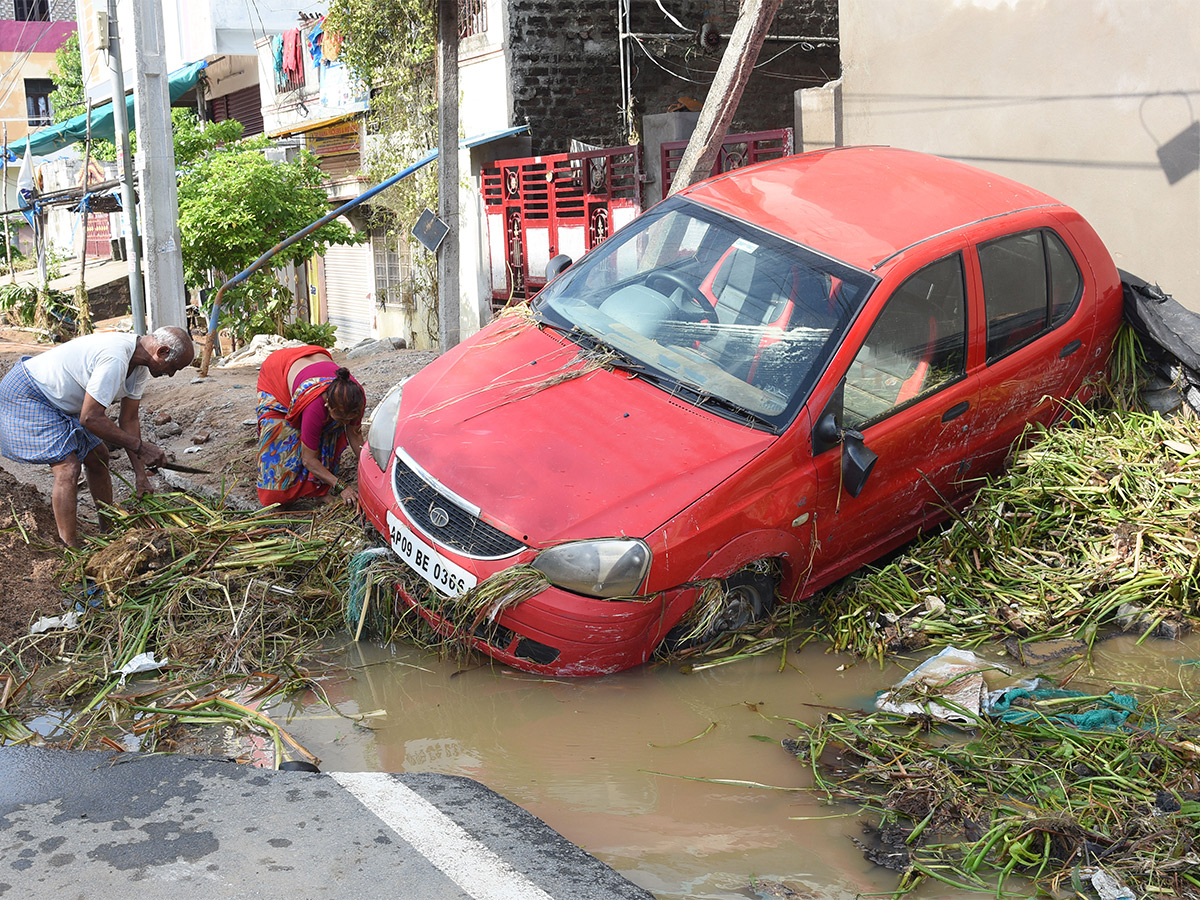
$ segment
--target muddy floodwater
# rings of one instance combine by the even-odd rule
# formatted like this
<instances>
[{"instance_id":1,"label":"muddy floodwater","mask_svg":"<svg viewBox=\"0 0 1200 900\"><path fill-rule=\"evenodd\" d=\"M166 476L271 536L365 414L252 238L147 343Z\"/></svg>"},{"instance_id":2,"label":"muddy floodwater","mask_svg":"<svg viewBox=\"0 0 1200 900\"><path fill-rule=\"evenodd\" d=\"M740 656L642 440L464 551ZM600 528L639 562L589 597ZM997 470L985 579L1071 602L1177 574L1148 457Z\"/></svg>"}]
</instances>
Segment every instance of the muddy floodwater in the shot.
<instances>
[{"instance_id":1,"label":"muddy floodwater","mask_svg":"<svg viewBox=\"0 0 1200 900\"><path fill-rule=\"evenodd\" d=\"M666 665L589 680L548 680L489 665L464 671L407 647L350 646L339 659L353 674L321 681L330 701L346 716L362 717L361 724L335 714L311 695L272 708L271 714L332 771L434 772L472 777L545 820L553 828L662 900L722 900L761 896L750 886L758 879L782 882L804 896L844 898L893 888L897 875L867 863L851 838L863 835L854 808L827 804L800 789L810 784L805 766L781 748L779 741L797 734L787 719L815 721L824 706L864 708L922 658L917 657L881 666L831 654L816 644L788 654L781 672L781 653L687 674ZM1111 639L1100 644L1070 684L1116 687L1126 682L1200 690L1200 639L1193 635L1177 642ZM937 899L962 896L928 884L915 896ZM979 653L997 661L1011 661L984 648ZM757 784L716 784L700 778Z\"/></svg>"}]
</instances>

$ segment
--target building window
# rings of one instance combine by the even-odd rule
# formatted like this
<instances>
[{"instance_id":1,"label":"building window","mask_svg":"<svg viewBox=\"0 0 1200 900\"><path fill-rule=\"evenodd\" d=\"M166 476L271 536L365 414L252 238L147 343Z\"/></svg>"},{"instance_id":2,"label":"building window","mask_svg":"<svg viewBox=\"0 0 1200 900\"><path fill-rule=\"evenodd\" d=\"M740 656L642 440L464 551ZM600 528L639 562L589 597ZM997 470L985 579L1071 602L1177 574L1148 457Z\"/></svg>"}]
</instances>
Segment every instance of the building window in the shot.
<instances>
[{"instance_id":1,"label":"building window","mask_svg":"<svg viewBox=\"0 0 1200 900\"><path fill-rule=\"evenodd\" d=\"M51 112L50 95L55 89L52 79L24 79L27 109L27 121L30 126L41 126L51 124Z\"/></svg>"},{"instance_id":2,"label":"building window","mask_svg":"<svg viewBox=\"0 0 1200 900\"><path fill-rule=\"evenodd\" d=\"M371 234L371 239L374 263L376 295L380 306L402 304L404 300L404 291L402 283L404 271L397 241L381 229L374 229Z\"/></svg>"},{"instance_id":3,"label":"building window","mask_svg":"<svg viewBox=\"0 0 1200 900\"><path fill-rule=\"evenodd\" d=\"M458 11L459 37L464 38L485 33L487 29L487 0L458 0Z\"/></svg>"},{"instance_id":4,"label":"building window","mask_svg":"<svg viewBox=\"0 0 1200 900\"><path fill-rule=\"evenodd\" d=\"M15 0L15 20L20 21L50 21L49 0Z\"/></svg>"}]
</instances>

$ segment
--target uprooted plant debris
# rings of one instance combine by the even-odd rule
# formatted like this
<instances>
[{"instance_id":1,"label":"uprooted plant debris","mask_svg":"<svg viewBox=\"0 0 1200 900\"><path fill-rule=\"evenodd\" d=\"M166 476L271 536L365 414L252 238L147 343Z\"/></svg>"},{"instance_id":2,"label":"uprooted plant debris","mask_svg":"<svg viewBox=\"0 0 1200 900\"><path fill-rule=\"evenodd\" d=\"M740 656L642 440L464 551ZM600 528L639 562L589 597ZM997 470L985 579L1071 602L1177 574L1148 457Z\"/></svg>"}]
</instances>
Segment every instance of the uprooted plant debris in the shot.
<instances>
[{"instance_id":1,"label":"uprooted plant debris","mask_svg":"<svg viewBox=\"0 0 1200 900\"><path fill-rule=\"evenodd\" d=\"M882 659L886 654L954 643L963 647L1012 638L1037 641L1070 637L1092 642L1104 627L1171 638L1192 628L1200 611L1200 492L1200 420L1135 412L1113 413L1075 407L1070 425L1039 433L1031 445L1017 453L1008 472L983 486L971 507L943 530L912 544L898 560L868 570L821 598L821 628L837 649Z\"/></svg>"},{"instance_id":2,"label":"uprooted plant debris","mask_svg":"<svg viewBox=\"0 0 1200 900\"><path fill-rule=\"evenodd\" d=\"M1136 696L1121 695L1124 724L1090 731L1072 726L1111 701L1114 694L1076 695L1026 703L1018 716L980 716L968 736L938 727L926 717L849 710L827 714L817 725L793 722L802 734L784 745L811 768L815 790L833 802L849 802L861 807L869 840L857 841L869 860L901 872L894 896L902 896L929 879L965 891L1029 897L1028 884L1045 896L1165 896L1200 899L1200 704L1183 692L1140 690Z\"/></svg>"},{"instance_id":3,"label":"uprooted plant debris","mask_svg":"<svg viewBox=\"0 0 1200 900\"><path fill-rule=\"evenodd\" d=\"M10 742L35 739L23 720L43 712L46 703L68 704L74 711L63 723L56 744L72 747L101 746L150 749L170 725L211 721L254 726L279 741L289 739L256 708L268 697L296 688L306 680L303 667L317 656L322 641L340 632L342 621L341 571L361 528L346 507L328 506L316 512L289 512L270 507L253 513L234 512L185 494L156 494L110 511L114 528L68 556L59 577L66 589L66 611L45 629L18 638L5 647L0 732ZM152 681L136 691L126 688L127 676L147 672Z\"/></svg>"}]
</instances>

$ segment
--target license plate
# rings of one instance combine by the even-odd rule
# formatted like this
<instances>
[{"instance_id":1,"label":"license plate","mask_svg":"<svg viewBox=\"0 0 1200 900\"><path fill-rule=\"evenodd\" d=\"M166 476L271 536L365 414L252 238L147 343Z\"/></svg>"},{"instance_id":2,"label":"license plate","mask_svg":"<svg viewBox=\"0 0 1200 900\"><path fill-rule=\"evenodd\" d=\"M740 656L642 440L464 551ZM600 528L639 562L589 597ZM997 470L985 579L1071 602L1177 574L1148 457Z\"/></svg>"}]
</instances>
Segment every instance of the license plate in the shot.
<instances>
[{"instance_id":1,"label":"license plate","mask_svg":"<svg viewBox=\"0 0 1200 900\"><path fill-rule=\"evenodd\" d=\"M445 597L455 597L476 586L477 582L476 576L452 562L446 559L389 510L387 514L392 549L411 569Z\"/></svg>"}]
</instances>

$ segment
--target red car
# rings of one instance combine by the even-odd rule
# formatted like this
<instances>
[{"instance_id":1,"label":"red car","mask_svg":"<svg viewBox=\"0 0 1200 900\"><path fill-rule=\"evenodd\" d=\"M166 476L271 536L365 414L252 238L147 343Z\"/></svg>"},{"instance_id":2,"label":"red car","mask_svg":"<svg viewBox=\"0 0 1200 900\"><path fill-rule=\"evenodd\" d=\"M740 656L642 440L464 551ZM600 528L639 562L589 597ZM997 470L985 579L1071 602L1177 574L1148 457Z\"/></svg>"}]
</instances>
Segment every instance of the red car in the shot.
<instances>
[{"instance_id":1,"label":"red car","mask_svg":"<svg viewBox=\"0 0 1200 900\"><path fill-rule=\"evenodd\" d=\"M577 262L561 271L528 307L503 316L393 390L374 413L359 468L361 503L372 523L420 578L403 597L442 632L476 627L468 637L479 650L520 670L561 675L598 675L639 665L668 637L707 638L765 616L777 601L799 601L934 524L1000 466L1028 422L1049 423L1103 371L1122 317L1119 272L1093 229L1074 210L1027 186L956 162L898 149L863 147L828 150L766 162L711 178L655 206ZM532 564L547 587L490 621L454 621L454 598L516 564ZM716 611L698 624L690 613L700 597Z\"/></svg>"}]
</instances>

